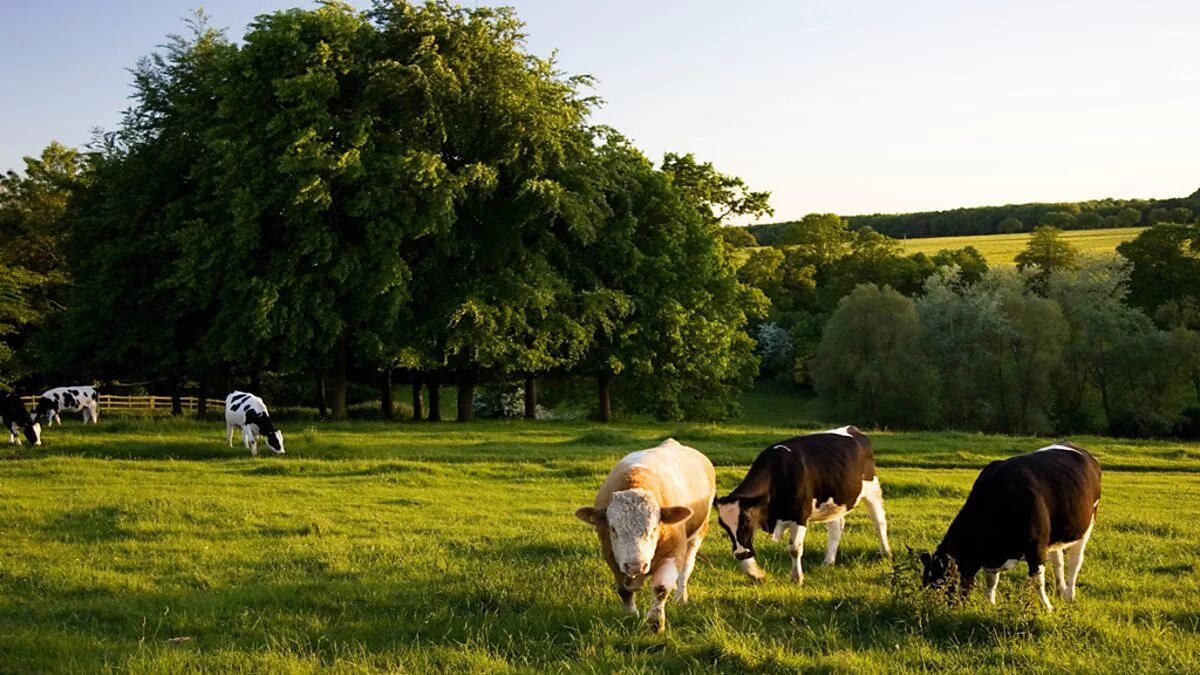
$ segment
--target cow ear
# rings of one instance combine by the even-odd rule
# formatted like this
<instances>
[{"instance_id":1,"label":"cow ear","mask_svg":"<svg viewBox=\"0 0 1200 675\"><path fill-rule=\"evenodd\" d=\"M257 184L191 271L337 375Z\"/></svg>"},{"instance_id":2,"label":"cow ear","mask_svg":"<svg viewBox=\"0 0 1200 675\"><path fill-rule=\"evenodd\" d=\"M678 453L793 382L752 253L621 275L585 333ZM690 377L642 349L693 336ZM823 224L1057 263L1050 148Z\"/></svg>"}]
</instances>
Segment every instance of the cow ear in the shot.
<instances>
[{"instance_id":1,"label":"cow ear","mask_svg":"<svg viewBox=\"0 0 1200 675\"><path fill-rule=\"evenodd\" d=\"M593 507L580 507L575 512L575 516L582 521L591 525L597 525L603 521L605 517L605 511L602 509L597 509Z\"/></svg>"},{"instance_id":2,"label":"cow ear","mask_svg":"<svg viewBox=\"0 0 1200 675\"><path fill-rule=\"evenodd\" d=\"M666 507L660 510L660 522L667 524L674 524L688 519L693 513L691 508L684 506L678 506L674 507Z\"/></svg>"},{"instance_id":3,"label":"cow ear","mask_svg":"<svg viewBox=\"0 0 1200 675\"><path fill-rule=\"evenodd\" d=\"M738 494L732 493L722 497L715 498L714 503L720 505L732 503L737 502L739 498Z\"/></svg>"}]
</instances>

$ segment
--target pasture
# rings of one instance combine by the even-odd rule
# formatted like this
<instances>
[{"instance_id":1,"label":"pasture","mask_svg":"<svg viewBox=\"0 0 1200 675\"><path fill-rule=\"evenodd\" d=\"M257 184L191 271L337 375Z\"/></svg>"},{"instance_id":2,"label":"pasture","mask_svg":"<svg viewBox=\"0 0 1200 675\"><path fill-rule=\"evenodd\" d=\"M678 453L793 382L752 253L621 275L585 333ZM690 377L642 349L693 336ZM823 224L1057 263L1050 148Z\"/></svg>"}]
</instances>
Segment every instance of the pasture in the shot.
<instances>
[{"instance_id":1,"label":"pasture","mask_svg":"<svg viewBox=\"0 0 1200 675\"><path fill-rule=\"evenodd\" d=\"M820 567L825 528L812 527L805 547L806 586L787 583L788 558L781 543L763 543L761 560L771 576L760 586L740 576L715 521L693 578L689 606L668 605L669 632L652 636L637 619L622 616L592 531L574 519L617 457L671 435L707 453L717 466L719 494L735 484L762 445L796 433L782 406L761 401L752 422L723 425L557 422L283 424L289 454L251 460L241 447L226 448L221 422L102 418L101 425L86 428L74 420L47 432L45 448L4 448L0 465L0 671L430 672L789 671L1006 670L1183 671L1200 669L1200 616L1196 553L1200 538L1200 445L1078 437L1106 466L1100 517L1080 579L1080 602L1042 614L1017 570L1002 577L997 608L986 605L978 588L967 605L950 610L915 590L916 573L904 549L935 546L983 463L1038 447L1042 440L969 434L873 432L899 572L878 557L875 538L864 513L851 513L838 567Z\"/></svg>"},{"instance_id":2,"label":"pasture","mask_svg":"<svg viewBox=\"0 0 1200 675\"><path fill-rule=\"evenodd\" d=\"M921 238L913 238L903 241L903 251L907 254L922 252L931 256L941 250L973 246L985 257L990 265L1013 265L1016 257L1026 246L1032 233L1023 233ZM1113 253L1119 244L1133 239L1146 228L1141 227L1083 230L1066 230L1060 237L1082 254L1100 254Z\"/></svg>"}]
</instances>

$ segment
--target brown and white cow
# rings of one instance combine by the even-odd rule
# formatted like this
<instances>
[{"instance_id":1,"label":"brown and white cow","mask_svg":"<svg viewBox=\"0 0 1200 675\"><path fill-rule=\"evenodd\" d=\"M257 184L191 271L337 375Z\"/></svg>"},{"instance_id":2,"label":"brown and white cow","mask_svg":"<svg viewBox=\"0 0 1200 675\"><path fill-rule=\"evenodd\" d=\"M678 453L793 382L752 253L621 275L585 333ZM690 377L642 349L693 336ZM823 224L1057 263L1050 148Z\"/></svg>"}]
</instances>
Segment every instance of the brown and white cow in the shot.
<instances>
[{"instance_id":1,"label":"brown and white cow","mask_svg":"<svg viewBox=\"0 0 1200 675\"><path fill-rule=\"evenodd\" d=\"M1083 448L1062 441L1028 454L990 463L979 475L966 500L934 554L921 553L924 585L931 586L957 582L962 595L969 593L979 569L984 569L987 583L986 598L994 604L999 572L1013 568L1023 560L1046 610L1053 609L1045 588L1045 564L1048 558L1055 565L1059 595L1067 601L1075 600L1077 578L1095 522L1101 490L1101 470L1098 461ZM957 579L950 571L957 568Z\"/></svg>"},{"instance_id":2,"label":"brown and white cow","mask_svg":"<svg viewBox=\"0 0 1200 675\"><path fill-rule=\"evenodd\" d=\"M828 540L824 564L834 565L847 513L862 501L880 539L880 552L887 558L890 554L881 486L876 472L871 442L856 427L848 426L823 432L796 437L767 447L757 456L743 481L728 495L717 499L719 522L730 538L734 554L746 574L758 581L767 575L757 563L753 536L760 529L770 533L775 540L788 534L788 551L793 561L791 577L795 583L804 583L801 559L805 534L810 523L826 523Z\"/></svg>"},{"instance_id":3,"label":"brown and white cow","mask_svg":"<svg viewBox=\"0 0 1200 675\"><path fill-rule=\"evenodd\" d=\"M594 506L577 508L575 516L595 527L605 559L614 575L616 591L627 613L638 614L634 595L649 577L655 599L647 615L648 626L657 633L666 627L665 606L672 588L681 604L688 601L688 581L695 564L696 556L708 529L708 519L715 493L715 473L712 463L702 454L669 438L658 446L626 455L611 471L595 497Z\"/></svg>"}]
</instances>

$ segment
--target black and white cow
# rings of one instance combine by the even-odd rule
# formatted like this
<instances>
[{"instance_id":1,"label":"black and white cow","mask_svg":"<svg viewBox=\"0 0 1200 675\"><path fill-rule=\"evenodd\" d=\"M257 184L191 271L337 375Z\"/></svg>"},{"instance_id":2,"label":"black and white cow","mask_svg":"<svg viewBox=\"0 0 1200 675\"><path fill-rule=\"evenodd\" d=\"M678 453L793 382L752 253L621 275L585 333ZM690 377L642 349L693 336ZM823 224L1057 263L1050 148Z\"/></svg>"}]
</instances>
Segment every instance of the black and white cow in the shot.
<instances>
[{"instance_id":1,"label":"black and white cow","mask_svg":"<svg viewBox=\"0 0 1200 675\"><path fill-rule=\"evenodd\" d=\"M252 456L257 456L258 437L265 437L268 446L277 454L285 454L282 433L275 428L262 399L252 394L236 391L227 396L225 403L225 412L228 442L231 448L234 429L240 429L245 446L249 449Z\"/></svg>"},{"instance_id":2,"label":"black and white cow","mask_svg":"<svg viewBox=\"0 0 1200 675\"><path fill-rule=\"evenodd\" d=\"M45 420L48 427L56 421L61 426L60 413L64 411L69 412L78 412L82 411L84 424L90 420L93 424L98 422L98 396L96 390L90 386L75 386L71 387L60 387L48 390L43 393L38 401L34 414L35 420Z\"/></svg>"},{"instance_id":3,"label":"black and white cow","mask_svg":"<svg viewBox=\"0 0 1200 675\"><path fill-rule=\"evenodd\" d=\"M986 598L994 604L999 573L1025 561L1044 608L1053 609L1045 589L1045 564L1048 557L1055 565L1059 595L1069 602L1076 598L1076 581L1094 525L1101 493L1101 470L1098 461L1083 448L1063 441L1031 453L993 462L983 469L942 541L933 554L921 553L925 586L943 585L956 581L951 569L956 568L962 596L968 593L980 568L986 572ZM1067 560L1064 575L1064 552Z\"/></svg>"},{"instance_id":4,"label":"black and white cow","mask_svg":"<svg viewBox=\"0 0 1200 675\"><path fill-rule=\"evenodd\" d=\"M768 447L758 455L742 483L728 495L717 500L719 522L730 538L734 554L746 574L757 580L766 576L755 560L754 534L759 529L771 533L775 540L786 534L793 563L791 578L796 583L803 583L801 560L804 538L809 523L827 523L828 540L824 564L833 565L845 524L844 516L862 501L880 539L881 554L890 556L881 486L876 471L871 443L856 427L847 426L825 432L796 437Z\"/></svg>"},{"instance_id":5,"label":"black and white cow","mask_svg":"<svg viewBox=\"0 0 1200 675\"><path fill-rule=\"evenodd\" d=\"M40 437L41 427L29 413L20 397L10 392L0 393L0 416L4 426L10 433L10 444L21 444L21 437L22 433L31 444L37 446L41 445Z\"/></svg>"}]
</instances>

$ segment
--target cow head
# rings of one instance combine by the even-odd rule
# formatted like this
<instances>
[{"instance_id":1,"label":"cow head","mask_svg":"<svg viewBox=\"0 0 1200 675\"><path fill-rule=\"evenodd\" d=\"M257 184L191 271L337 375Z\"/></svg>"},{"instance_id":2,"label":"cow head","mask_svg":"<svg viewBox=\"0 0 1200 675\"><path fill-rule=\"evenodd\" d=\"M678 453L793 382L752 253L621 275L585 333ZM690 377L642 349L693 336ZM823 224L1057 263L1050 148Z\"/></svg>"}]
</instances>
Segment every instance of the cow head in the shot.
<instances>
[{"instance_id":1,"label":"cow head","mask_svg":"<svg viewBox=\"0 0 1200 675\"><path fill-rule=\"evenodd\" d=\"M59 404L54 400L44 396L39 398L33 416L34 421L49 420L50 416L59 409Z\"/></svg>"},{"instance_id":2,"label":"cow head","mask_svg":"<svg viewBox=\"0 0 1200 675\"><path fill-rule=\"evenodd\" d=\"M24 427L24 431L27 441L31 444L37 446L41 445L40 437L41 429L41 424L37 422L33 422Z\"/></svg>"},{"instance_id":3,"label":"cow head","mask_svg":"<svg viewBox=\"0 0 1200 675\"><path fill-rule=\"evenodd\" d=\"M634 488L613 493L608 507L604 509L585 507L576 510L575 515L580 519L594 526L603 538L607 537L618 569L630 579L641 577L648 573L661 536L661 526L668 526L684 521L692 515L692 509L685 506L661 507L652 493L644 489Z\"/></svg>"},{"instance_id":4,"label":"cow head","mask_svg":"<svg viewBox=\"0 0 1200 675\"><path fill-rule=\"evenodd\" d=\"M943 587L955 584L957 579L957 569L954 559L945 552L939 551L933 553L921 552L919 556L922 564L922 583L926 588Z\"/></svg>"},{"instance_id":5,"label":"cow head","mask_svg":"<svg viewBox=\"0 0 1200 675\"><path fill-rule=\"evenodd\" d=\"M756 563L756 551L754 547L754 536L756 531L764 525L767 515L767 496L750 497L734 493L717 499L718 521L730 539L734 557L739 560L742 570L754 579L762 579L766 574Z\"/></svg>"},{"instance_id":6,"label":"cow head","mask_svg":"<svg viewBox=\"0 0 1200 675\"><path fill-rule=\"evenodd\" d=\"M285 454L282 432L278 430L274 430L266 435L266 440L269 447L277 454Z\"/></svg>"}]
</instances>

